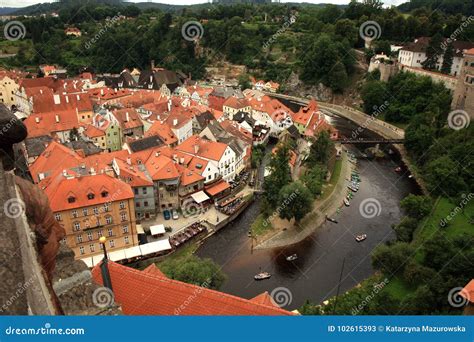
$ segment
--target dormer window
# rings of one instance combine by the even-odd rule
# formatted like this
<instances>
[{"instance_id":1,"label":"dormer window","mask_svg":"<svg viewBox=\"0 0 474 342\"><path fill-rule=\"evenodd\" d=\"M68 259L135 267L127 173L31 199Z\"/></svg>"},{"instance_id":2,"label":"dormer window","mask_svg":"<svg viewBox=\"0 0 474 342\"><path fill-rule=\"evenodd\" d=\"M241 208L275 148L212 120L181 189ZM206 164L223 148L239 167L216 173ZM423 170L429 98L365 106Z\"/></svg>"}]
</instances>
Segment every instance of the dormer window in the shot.
<instances>
[{"instance_id":1,"label":"dormer window","mask_svg":"<svg viewBox=\"0 0 474 342\"><path fill-rule=\"evenodd\" d=\"M108 196L108 192L106 191L102 191L101 194L102 197L107 197Z\"/></svg>"},{"instance_id":2,"label":"dormer window","mask_svg":"<svg viewBox=\"0 0 474 342\"><path fill-rule=\"evenodd\" d=\"M70 203L74 203L75 201L75 197L71 196L67 198L69 204Z\"/></svg>"},{"instance_id":3,"label":"dormer window","mask_svg":"<svg viewBox=\"0 0 474 342\"><path fill-rule=\"evenodd\" d=\"M89 193L87 196L88 199L91 200L95 198L95 195L93 193Z\"/></svg>"}]
</instances>

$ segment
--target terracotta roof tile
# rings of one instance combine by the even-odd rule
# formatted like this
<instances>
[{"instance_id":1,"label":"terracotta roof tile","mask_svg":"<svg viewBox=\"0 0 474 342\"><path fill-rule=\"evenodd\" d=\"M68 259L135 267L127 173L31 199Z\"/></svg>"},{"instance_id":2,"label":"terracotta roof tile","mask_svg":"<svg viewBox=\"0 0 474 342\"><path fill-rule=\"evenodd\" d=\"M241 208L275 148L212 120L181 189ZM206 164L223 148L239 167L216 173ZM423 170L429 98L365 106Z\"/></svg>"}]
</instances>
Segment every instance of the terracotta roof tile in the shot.
<instances>
[{"instance_id":1,"label":"terracotta roof tile","mask_svg":"<svg viewBox=\"0 0 474 342\"><path fill-rule=\"evenodd\" d=\"M115 298L121 306L124 313L128 315L292 315L292 313L282 309L270 306L221 292L167 278L159 275L153 271L141 271L111 262L108 265ZM103 285L99 264L92 271L93 279Z\"/></svg>"}]
</instances>

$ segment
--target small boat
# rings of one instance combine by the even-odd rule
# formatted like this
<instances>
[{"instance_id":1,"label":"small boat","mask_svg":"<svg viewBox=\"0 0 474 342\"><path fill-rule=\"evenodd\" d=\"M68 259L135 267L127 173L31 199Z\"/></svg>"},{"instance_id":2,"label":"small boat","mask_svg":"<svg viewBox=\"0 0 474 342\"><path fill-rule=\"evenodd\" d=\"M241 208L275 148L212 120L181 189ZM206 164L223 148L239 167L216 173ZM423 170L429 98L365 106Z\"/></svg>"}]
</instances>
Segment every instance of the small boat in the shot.
<instances>
[{"instance_id":1,"label":"small boat","mask_svg":"<svg viewBox=\"0 0 474 342\"><path fill-rule=\"evenodd\" d=\"M297 254L293 254L287 257L286 258L287 261L293 261L297 259L298 258Z\"/></svg>"},{"instance_id":2,"label":"small boat","mask_svg":"<svg viewBox=\"0 0 474 342\"><path fill-rule=\"evenodd\" d=\"M254 277L254 279L258 281L259 280L263 280L267 279L271 277L271 274L267 272L261 272L257 274Z\"/></svg>"},{"instance_id":3,"label":"small boat","mask_svg":"<svg viewBox=\"0 0 474 342\"><path fill-rule=\"evenodd\" d=\"M328 221L329 221L337 224L338 222L336 219L328 217L327 215L326 218Z\"/></svg>"},{"instance_id":4,"label":"small boat","mask_svg":"<svg viewBox=\"0 0 474 342\"><path fill-rule=\"evenodd\" d=\"M355 238L355 239L357 242L361 242L365 240L367 237L367 235L365 234L361 234L363 235L357 235Z\"/></svg>"},{"instance_id":5,"label":"small boat","mask_svg":"<svg viewBox=\"0 0 474 342\"><path fill-rule=\"evenodd\" d=\"M357 192L358 190L359 189L352 186L348 186L349 189L353 192Z\"/></svg>"},{"instance_id":6,"label":"small boat","mask_svg":"<svg viewBox=\"0 0 474 342\"><path fill-rule=\"evenodd\" d=\"M413 178L413 176L411 173L409 176L408 174L408 178L411 178L409 179Z\"/></svg>"},{"instance_id":7,"label":"small boat","mask_svg":"<svg viewBox=\"0 0 474 342\"><path fill-rule=\"evenodd\" d=\"M251 231L248 231L247 235L248 237L252 237L252 235Z\"/></svg>"},{"instance_id":8,"label":"small boat","mask_svg":"<svg viewBox=\"0 0 474 342\"><path fill-rule=\"evenodd\" d=\"M394 171L398 173L402 171L401 167L396 167Z\"/></svg>"},{"instance_id":9,"label":"small boat","mask_svg":"<svg viewBox=\"0 0 474 342\"><path fill-rule=\"evenodd\" d=\"M350 203L348 199L346 197L344 200L345 207L346 205L347 207L350 206Z\"/></svg>"}]
</instances>

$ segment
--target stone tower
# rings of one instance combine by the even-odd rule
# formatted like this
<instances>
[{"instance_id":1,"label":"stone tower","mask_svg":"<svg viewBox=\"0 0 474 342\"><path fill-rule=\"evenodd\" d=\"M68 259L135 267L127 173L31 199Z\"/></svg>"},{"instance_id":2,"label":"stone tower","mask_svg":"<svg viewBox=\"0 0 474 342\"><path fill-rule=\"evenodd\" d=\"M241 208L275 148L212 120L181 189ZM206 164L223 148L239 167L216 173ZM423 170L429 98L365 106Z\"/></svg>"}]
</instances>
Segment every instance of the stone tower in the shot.
<instances>
[{"instance_id":1,"label":"stone tower","mask_svg":"<svg viewBox=\"0 0 474 342\"><path fill-rule=\"evenodd\" d=\"M453 109L458 109L466 111L472 119L474 116L474 49L469 50L465 51L464 56L462 67L459 77L457 86L454 92L452 106Z\"/></svg>"}]
</instances>

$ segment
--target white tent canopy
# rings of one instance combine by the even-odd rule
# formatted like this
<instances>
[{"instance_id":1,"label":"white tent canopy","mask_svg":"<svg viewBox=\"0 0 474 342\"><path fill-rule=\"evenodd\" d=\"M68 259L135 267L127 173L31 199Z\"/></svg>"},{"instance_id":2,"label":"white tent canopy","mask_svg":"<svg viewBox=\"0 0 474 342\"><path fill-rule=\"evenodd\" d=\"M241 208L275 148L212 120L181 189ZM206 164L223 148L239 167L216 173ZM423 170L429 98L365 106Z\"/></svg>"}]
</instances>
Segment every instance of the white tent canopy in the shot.
<instances>
[{"instance_id":1,"label":"white tent canopy","mask_svg":"<svg viewBox=\"0 0 474 342\"><path fill-rule=\"evenodd\" d=\"M154 225L150 227L151 235L157 235L164 234L165 232L165 228L163 224L157 224L159 225Z\"/></svg>"},{"instance_id":2,"label":"white tent canopy","mask_svg":"<svg viewBox=\"0 0 474 342\"><path fill-rule=\"evenodd\" d=\"M169 250L172 248L170 244L168 239L165 239L153 242L141 245L140 244L140 249L142 253L143 256L150 254L159 252L167 250Z\"/></svg>"},{"instance_id":3,"label":"white tent canopy","mask_svg":"<svg viewBox=\"0 0 474 342\"><path fill-rule=\"evenodd\" d=\"M203 191L199 191L199 192L192 194L191 196L195 202L199 204L206 201L207 200L209 200L209 198L207 194Z\"/></svg>"},{"instance_id":4,"label":"white tent canopy","mask_svg":"<svg viewBox=\"0 0 474 342\"><path fill-rule=\"evenodd\" d=\"M141 256L141 251L139 246L133 246L135 247L131 247L124 250L126 258L128 259L136 257Z\"/></svg>"},{"instance_id":5,"label":"white tent canopy","mask_svg":"<svg viewBox=\"0 0 474 342\"><path fill-rule=\"evenodd\" d=\"M124 249L120 249L122 250L118 250L110 252L108 256L110 260L116 262L114 261L119 261L125 259L126 259L126 257Z\"/></svg>"}]
</instances>

